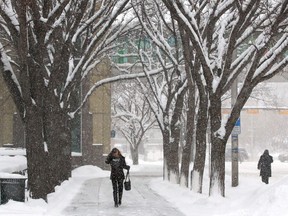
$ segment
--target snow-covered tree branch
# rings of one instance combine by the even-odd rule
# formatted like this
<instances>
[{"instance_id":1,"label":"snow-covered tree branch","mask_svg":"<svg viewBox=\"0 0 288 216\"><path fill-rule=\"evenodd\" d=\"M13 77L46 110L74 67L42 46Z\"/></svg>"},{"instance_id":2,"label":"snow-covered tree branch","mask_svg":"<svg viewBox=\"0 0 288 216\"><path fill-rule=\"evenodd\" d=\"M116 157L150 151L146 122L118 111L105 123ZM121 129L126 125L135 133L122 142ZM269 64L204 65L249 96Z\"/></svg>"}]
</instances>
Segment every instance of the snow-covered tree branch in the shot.
<instances>
[{"instance_id":1,"label":"snow-covered tree branch","mask_svg":"<svg viewBox=\"0 0 288 216\"><path fill-rule=\"evenodd\" d=\"M242 108L249 97L254 87L259 83L270 78L281 71L287 64L287 58L285 54L287 51L287 1L252 1L248 0L244 1L208 1L200 2L180 1L176 0L170 1L163 0L173 17L183 29L182 38L183 47L186 47L185 56L191 70L191 75L195 81L199 92L200 103L199 112L204 111L203 117L205 124L208 122L208 113L210 118L212 147L210 190L210 195L218 190L224 197L225 151L225 146L236 121L239 117ZM221 116L221 98L226 92L230 90L232 83L237 79L243 83L236 102L233 107L229 118L226 122ZM203 173L203 165L197 168L197 173ZM204 163L202 155L199 159L203 161L198 164ZM195 182L200 182L200 189L202 183L196 178ZM207 145L203 141L202 146ZM197 161L196 157L194 168Z\"/></svg>"},{"instance_id":2,"label":"snow-covered tree branch","mask_svg":"<svg viewBox=\"0 0 288 216\"><path fill-rule=\"evenodd\" d=\"M155 123L155 119L147 102L137 83L131 82L130 83L120 84L117 85L116 90L114 86L113 98L115 98L112 106L113 113L112 117L117 130L121 132L121 133L129 143L133 164L139 164L138 150L139 146L145 141L145 135L147 131L153 127Z\"/></svg>"},{"instance_id":3,"label":"snow-covered tree branch","mask_svg":"<svg viewBox=\"0 0 288 216\"><path fill-rule=\"evenodd\" d=\"M71 148L70 113L77 109L73 103L73 98L78 96L82 81L90 77L88 75L95 72L94 68L105 58L107 52L115 46L114 42L119 35L126 31L132 18L126 16L129 8L129 0L112 1L90 0L76 1L72 0L32 1L25 0L20 1L3 0L0 4L0 38L1 72L25 126L29 187L30 193L33 198L45 198L47 194L53 191L54 187L70 177L71 173ZM125 77L117 77L120 79Z\"/></svg>"}]
</instances>

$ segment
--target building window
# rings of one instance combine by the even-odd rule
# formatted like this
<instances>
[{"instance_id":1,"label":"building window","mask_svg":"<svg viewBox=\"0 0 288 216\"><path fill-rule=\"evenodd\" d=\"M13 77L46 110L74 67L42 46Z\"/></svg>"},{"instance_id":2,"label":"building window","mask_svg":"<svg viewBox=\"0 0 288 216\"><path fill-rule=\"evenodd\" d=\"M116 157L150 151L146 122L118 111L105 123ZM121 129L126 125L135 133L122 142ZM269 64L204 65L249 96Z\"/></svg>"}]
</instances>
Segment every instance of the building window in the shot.
<instances>
[{"instance_id":1,"label":"building window","mask_svg":"<svg viewBox=\"0 0 288 216\"><path fill-rule=\"evenodd\" d=\"M72 141L71 147L71 151L80 153L81 151L81 136L82 130L81 126L82 118L82 113L78 113L80 114L76 114L73 119L72 118L70 123L71 127L71 143ZM71 94L71 106L72 110L76 110L80 105L81 101L81 87L79 87L78 90Z\"/></svg>"}]
</instances>

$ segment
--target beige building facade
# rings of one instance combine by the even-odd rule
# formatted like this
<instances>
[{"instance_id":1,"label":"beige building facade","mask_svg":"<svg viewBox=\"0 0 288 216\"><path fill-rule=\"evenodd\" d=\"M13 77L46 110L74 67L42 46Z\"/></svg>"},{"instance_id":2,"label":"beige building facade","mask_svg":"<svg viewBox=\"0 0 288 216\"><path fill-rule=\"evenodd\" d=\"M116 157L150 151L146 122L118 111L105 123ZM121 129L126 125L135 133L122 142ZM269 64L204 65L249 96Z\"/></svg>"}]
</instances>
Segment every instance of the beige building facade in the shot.
<instances>
[{"instance_id":1,"label":"beige building facade","mask_svg":"<svg viewBox=\"0 0 288 216\"><path fill-rule=\"evenodd\" d=\"M104 160L105 154L108 154L110 150L111 124L111 88L110 84L107 84L98 88L93 92L84 106L80 114L74 119L73 128L71 128L72 138L72 161L73 167L84 165L96 165L105 169ZM1 76L0 77L0 147L12 147L25 148L24 130L23 125L17 114L12 98ZM105 60L96 67L94 71L87 80L82 84L81 91L82 98L77 101L81 102L92 85L103 78L109 77L111 73L111 69L109 61Z\"/></svg>"},{"instance_id":2,"label":"beige building facade","mask_svg":"<svg viewBox=\"0 0 288 216\"><path fill-rule=\"evenodd\" d=\"M15 107L12 99L4 81L1 76L0 78L0 146L1 146L14 143L13 142L13 121L15 110L16 112Z\"/></svg>"}]
</instances>

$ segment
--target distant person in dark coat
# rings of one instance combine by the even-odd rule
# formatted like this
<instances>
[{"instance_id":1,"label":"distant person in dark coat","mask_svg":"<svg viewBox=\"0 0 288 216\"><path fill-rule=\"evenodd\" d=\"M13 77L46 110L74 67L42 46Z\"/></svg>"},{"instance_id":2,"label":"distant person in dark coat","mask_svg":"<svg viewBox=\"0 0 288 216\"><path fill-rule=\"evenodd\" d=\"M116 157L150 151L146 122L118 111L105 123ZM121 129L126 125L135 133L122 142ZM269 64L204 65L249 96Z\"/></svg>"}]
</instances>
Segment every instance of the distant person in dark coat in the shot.
<instances>
[{"instance_id":1,"label":"distant person in dark coat","mask_svg":"<svg viewBox=\"0 0 288 216\"><path fill-rule=\"evenodd\" d=\"M130 168L130 166L126 165L126 163L125 158L117 148L113 148L111 152L108 155L105 161L105 163L110 164L111 166L111 171L110 178L112 182L113 190L113 195L115 206L116 207L120 206L121 204L122 197L123 191L123 184L125 176L124 175L123 169L129 170Z\"/></svg>"},{"instance_id":2,"label":"distant person in dark coat","mask_svg":"<svg viewBox=\"0 0 288 216\"><path fill-rule=\"evenodd\" d=\"M262 182L266 183L267 185L269 182L269 177L271 177L271 164L273 161L273 157L269 155L269 151L266 149L262 155L260 157L258 164L258 168L260 171L260 175L262 178Z\"/></svg>"}]
</instances>

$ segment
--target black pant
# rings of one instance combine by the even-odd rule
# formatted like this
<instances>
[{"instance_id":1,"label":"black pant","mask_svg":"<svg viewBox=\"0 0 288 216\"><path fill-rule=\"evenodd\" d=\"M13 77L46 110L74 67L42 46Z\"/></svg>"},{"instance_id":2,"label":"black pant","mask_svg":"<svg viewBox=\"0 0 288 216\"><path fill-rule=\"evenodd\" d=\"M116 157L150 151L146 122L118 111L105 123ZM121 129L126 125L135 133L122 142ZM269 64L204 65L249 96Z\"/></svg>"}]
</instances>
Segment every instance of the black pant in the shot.
<instances>
[{"instance_id":1,"label":"black pant","mask_svg":"<svg viewBox=\"0 0 288 216\"><path fill-rule=\"evenodd\" d=\"M124 179L119 179L115 178L117 179L110 179L112 180L113 192L114 203L117 204L121 204L122 197L123 191L123 183Z\"/></svg>"},{"instance_id":2,"label":"black pant","mask_svg":"<svg viewBox=\"0 0 288 216\"><path fill-rule=\"evenodd\" d=\"M262 175L262 182L266 183L267 185L269 182L269 177L265 175Z\"/></svg>"}]
</instances>

